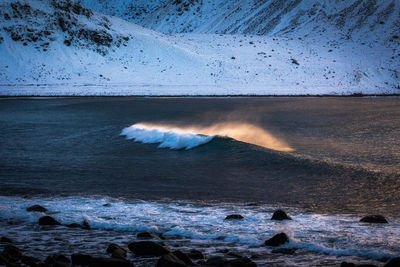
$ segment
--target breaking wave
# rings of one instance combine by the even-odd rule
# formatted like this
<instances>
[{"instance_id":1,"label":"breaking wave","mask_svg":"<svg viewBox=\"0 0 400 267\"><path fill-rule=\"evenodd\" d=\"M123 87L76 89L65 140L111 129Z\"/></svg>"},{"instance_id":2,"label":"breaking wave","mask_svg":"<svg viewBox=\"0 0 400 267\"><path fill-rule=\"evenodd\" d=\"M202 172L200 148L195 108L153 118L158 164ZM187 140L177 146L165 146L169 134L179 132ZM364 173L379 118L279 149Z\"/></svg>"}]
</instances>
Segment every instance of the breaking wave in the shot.
<instances>
[{"instance_id":1,"label":"breaking wave","mask_svg":"<svg viewBox=\"0 0 400 267\"><path fill-rule=\"evenodd\" d=\"M120 135L124 135L128 139L132 139L137 142L148 143L160 143L159 148L182 149L189 149L208 143L216 136L229 137L239 141L263 147L274 150L290 152L295 150L283 141L272 135L265 130L255 125L246 123L231 123L219 123L209 126L202 127L200 126L192 126L182 127L166 124L160 124L138 123L123 129Z\"/></svg>"},{"instance_id":2,"label":"breaking wave","mask_svg":"<svg viewBox=\"0 0 400 267\"><path fill-rule=\"evenodd\" d=\"M159 148L181 149L185 149L187 150L207 143L212 140L215 136L207 136L194 133L188 131L184 131L177 128L168 128L160 126L152 126L144 124L135 124L131 126L123 129L121 135L125 135L127 139L132 139L137 142L148 143L160 143Z\"/></svg>"}]
</instances>

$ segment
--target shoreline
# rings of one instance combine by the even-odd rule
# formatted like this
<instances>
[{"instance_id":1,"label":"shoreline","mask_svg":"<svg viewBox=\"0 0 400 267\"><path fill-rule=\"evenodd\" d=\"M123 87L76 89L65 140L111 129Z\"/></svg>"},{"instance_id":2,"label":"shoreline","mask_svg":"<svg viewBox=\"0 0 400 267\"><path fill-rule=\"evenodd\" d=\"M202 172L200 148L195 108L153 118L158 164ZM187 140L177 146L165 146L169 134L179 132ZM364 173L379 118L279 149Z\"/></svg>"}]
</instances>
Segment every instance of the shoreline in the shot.
<instances>
[{"instance_id":1,"label":"shoreline","mask_svg":"<svg viewBox=\"0 0 400 267\"><path fill-rule=\"evenodd\" d=\"M18 99L29 98L89 98L200 98L198 99L205 98L363 98L361 97L369 98L380 97L385 98L396 97L400 97L400 94L353 94L345 95L323 94L302 94L284 95L262 94L259 95L255 94L240 94L212 95L201 95L203 94L195 95L154 95L144 95L140 94L136 95L135 94L129 95L100 95L96 94L90 95L70 95L67 94L63 95L0 95L0 99L7 99L14 98Z\"/></svg>"},{"instance_id":2,"label":"shoreline","mask_svg":"<svg viewBox=\"0 0 400 267\"><path fill-rule=\"evenodd\" d=\"M390 253L383 251L358 247L356 239L351 247L347 248L326 247L322 244L304 242L293 234L292 230L285 227L290 224L294 227L301 227L301 214L293 213L288 214L280 209L262 216L265 221L275 225L275 231L264 232L260 228L257 232L258 240L255 244L246 244L234 239L219 238L217 229L225 225L228 232L234 231L236 227L250 219L246 213L225 213L224 217L219 217L220 227L213 226L216 236L211 239L203 239L198 236L186 236L184 232L168 231L161 229L140 227L134 230L120 230L108 228L101 229L92 221L84 219L80 221L76 218L72 221L58 219L69 215L61 211L57 212L51 205L39 206L41 205L26 206L27 202L24 206L25 212L36 219L28 222L15 218L1 219L0 223L5 226L0 233L0 248L4 249L0 256L0 265L11 266L18 266L22 263L26 266L72 266L155 266L163 267L174 266L180 267L189 266L244 267L267 266L312 266L322 264L326 266L355 266L359 264L371 264L367 266L392 266L386 264L393 259L399 259L397 253ZM373 230L389 223L382 217L387 222L371 221L362 221L366 218L374 216L367 216L355 221L360 227ZM116 208L115 203L108 202L102 205L102 209L111 210ZM343 265L345 262L356 265ZM176 226L184 224L179 221Z\"/></svg>"}]
</instances>

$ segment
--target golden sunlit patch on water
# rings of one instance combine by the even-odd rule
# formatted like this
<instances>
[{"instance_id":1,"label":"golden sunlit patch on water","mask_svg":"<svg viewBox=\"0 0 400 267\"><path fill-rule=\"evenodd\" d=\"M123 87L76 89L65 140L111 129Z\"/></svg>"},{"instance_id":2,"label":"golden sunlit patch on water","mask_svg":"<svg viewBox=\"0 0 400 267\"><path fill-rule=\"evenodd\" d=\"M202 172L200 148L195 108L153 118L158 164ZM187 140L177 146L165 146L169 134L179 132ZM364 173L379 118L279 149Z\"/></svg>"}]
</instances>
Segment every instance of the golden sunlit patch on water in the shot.
<instances>
[{"instance_id":1,"label":"golden sunlit patch on water","mask_svg":"<svg viewBox=\"0 0 400 267\"><path fill-rule=\"evenodd\" d=\"M209 136L218 136L229 137L239 141L263 147L274 150L286 152L290 152L295 151L287 143L279 139L263 129L253 124L229 122L225 123L219 123L204 127L196 126L191 126L183 127L166 124L158 124L140 123L130 126L150 130L169 131L181 134L189 133L192 134L199 134Z\"/></svg>"}]
</instances>

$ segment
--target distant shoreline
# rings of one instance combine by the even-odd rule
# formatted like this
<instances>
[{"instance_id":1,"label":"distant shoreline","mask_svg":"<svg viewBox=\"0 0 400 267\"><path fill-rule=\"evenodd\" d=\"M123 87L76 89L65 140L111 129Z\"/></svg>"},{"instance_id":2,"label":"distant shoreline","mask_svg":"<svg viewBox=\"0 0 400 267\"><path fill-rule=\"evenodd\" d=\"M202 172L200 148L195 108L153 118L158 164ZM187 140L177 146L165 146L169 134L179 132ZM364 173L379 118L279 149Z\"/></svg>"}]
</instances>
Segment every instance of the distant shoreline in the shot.
<instances>
[{"instance_id":1,"label":"distant shoreline","mask_svg":"<svg viewBox=\"0 0 400 267\"><path fill-rule=\"evenodd\" d=\"M187 94L179 95L141 95L143 94L135 95L102 95L94 94L92 95L0 95L0 98L4 99L9 98L130 98L128 97L137 98L276 98L317 98L338 98L361 97L400 97L400 94L353 94L345 95L323 94L304 94L284 95L262 94L258 95L254 94L247 94L207 95L191 95Z\"/></svg>"}]
</instances>

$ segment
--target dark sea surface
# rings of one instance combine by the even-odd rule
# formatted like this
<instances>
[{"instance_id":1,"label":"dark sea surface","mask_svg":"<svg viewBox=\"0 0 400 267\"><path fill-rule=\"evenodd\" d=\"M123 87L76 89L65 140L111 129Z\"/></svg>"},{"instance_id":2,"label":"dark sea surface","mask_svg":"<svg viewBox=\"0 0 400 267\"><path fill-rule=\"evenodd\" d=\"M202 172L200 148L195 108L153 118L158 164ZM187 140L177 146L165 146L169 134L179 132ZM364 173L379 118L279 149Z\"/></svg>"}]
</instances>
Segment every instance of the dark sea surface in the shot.
<instances>
[{"instance_id":1,"label":"dark sea surface","mask_svg":"<svg viewBox=\"0 0 400 267\"><path fill-rule=\"evenodd\" d=\"M21 244L32 243L32 236L41 236L25 249L40 246L44 251L50 238L54 244L54 252L62 252L68 255L80 249L73 245L77 237L84 235L87 242L86 250L93 253L110 242L129 243L136 232L144 230L169 236L171 245L180 245L187 248L199 248L210 254L217 254L216 249L226 247L246 255L263 255L256 261L259 265L284 266L336 265L344 260L379 264L400 252L400 97L297 98L114 98L34 98L0 99L0 234L11 236ZM288 152L239 141L229 136L216 136L203 144L189 149L169 149L177 144L196 142L179 131L188 127L201 129L221 124L234 129L236 125L253 125L294 150ZM95 230L82 233L77 230L55 229L46 231L46 239L36 223L41 214L27 213L24 208L32 204L46 205L63 224L88 220ZM167 148L160 148L153 129L135 132L146 144L128 139L120 133L126 128L138 123L155 126L157 131L166 126L178 129L168 140ZM287 232L293 241L287 246L298 249L296 256L273 254L261 244L279 230ZM370 226L358 222L362 215L381 213L389 219L389 225ZM278 224L269 220L273 210L280 207L286 209L295 220ZM246 217L241 223L223 221L229 213L240 213ZM259 139L263 137L249 129L252 139ZM61 236L63 241L53 241L54 236ZM200 131L196 138L205 138ZM139 266L146 263L137 258ZM106 203L112 203L111 207L102 207Z\"/></svg>"}]
</instances>

